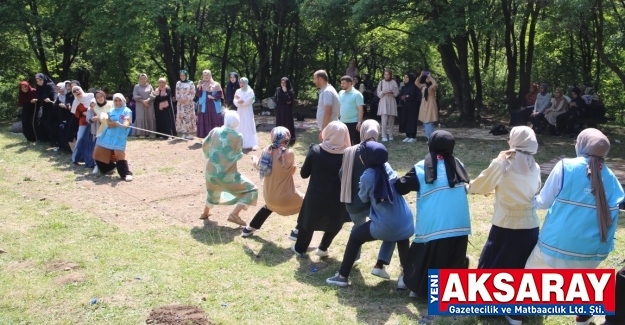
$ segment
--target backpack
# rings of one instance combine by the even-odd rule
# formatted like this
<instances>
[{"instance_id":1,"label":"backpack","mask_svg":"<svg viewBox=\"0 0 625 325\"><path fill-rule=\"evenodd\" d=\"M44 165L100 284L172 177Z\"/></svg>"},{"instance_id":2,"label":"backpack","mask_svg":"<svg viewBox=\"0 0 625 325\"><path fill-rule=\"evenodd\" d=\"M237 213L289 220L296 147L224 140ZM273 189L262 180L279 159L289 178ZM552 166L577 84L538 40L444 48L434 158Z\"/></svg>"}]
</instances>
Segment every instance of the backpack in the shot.
<instances>
[{"instance_id":1,"label":"backpack","mask_svg":"<svg viewBox=\"0 0 625 325\"><path fill-rule=\"evenodd\" d=\"M505 126L500 124L501 125L493 126L489 132L490 133L493 135L497 136L498 135L503 135L508 134L508 131Z\"/></svg>"}]
</instances>

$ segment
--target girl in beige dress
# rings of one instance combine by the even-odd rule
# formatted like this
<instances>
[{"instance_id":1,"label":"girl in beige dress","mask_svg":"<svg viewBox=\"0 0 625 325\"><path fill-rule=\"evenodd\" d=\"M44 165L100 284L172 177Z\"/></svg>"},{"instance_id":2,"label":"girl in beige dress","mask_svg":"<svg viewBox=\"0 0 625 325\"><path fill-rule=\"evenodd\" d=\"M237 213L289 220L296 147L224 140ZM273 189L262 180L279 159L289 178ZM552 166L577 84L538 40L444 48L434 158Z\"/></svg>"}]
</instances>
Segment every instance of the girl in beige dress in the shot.
<instances>
[{"instance_id":1,"label":"girl in beige dress","mask_svg":"<svg viewBox=\"0 0 625 325\"><path fill-rule=\"evenodd\" d=\"M399 93L399 89L396 81L392 79L392 71L388 68L384 70L384 79L380 81L377 90L377 94L380 99L378 109L378 115L381 116L382 143L394 139L393 136L394 121L397 114L397 105L396 98Z\"/></svg>"},{"instance_id":2,"label":"girl in beige dress","mask_svg":"<svg viewBox=\"0 0 625 325\"><path fill-rule=\"evenodd\" d=\"M271 139L272 143L262 153L260 160L255 156L252 157L255 167L260 171L260 178L264 180L263 193L266 204L257 212L250 224L242 230L241 237L250 237L256 230L260 229L262 225L272 212L285 216L293 215L299 213L303 200L303 194L295 188L293 176L297 169L295 162L295 155L293 151L287 148L291 137L290 131L287 128L279 126L271 130Z\"/></svg>"}]
</instances>

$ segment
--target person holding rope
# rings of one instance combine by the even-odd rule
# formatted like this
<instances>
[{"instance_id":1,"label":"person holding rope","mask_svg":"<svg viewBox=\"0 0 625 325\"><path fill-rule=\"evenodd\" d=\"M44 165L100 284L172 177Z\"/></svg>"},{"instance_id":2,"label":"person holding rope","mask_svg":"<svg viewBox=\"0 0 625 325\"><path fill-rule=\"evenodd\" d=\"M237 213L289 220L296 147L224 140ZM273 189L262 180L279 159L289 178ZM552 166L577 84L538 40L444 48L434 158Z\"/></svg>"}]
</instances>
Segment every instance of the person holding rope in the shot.
<instances>
[{"instance_id":1,"label":"person holding rope","mask_svg":"<svg viewBox=\"0 0 625 325\"><path fill-rule=\"evenodd\" d=\"M256 156L251 156L254 163L254 167L259 170L260 178L264 180L263 195L266 204L258 211L252 220L242 231L241 236L248 237L261 227L268 217L274 212L284 216L294 215L300 211L303 201L304 195L295 186L293 176L297 170L294 151L288 148L291 138L290 132L286 127L279 126L272 129L271 134L271 144L263 151L259 160Z\"/></svg>"},{"instance_id":2,"label":"person holding rope","mask_svg":"<svg viewBox=\"0 0 625 325\"><path fill-rule=\"evenodd\" d=\"M116 167L121 178L128 182L133 180L133 175L129 168L125 151L126 147L128 132L127 128L130 127L132 119L132 111L126 105L125 97L120 93L113 94L113 107L108 113L108 118L105 129L101 136L98 136L93 154L93 156L100 172L104 174L111 174Z\"/></svg>"},{"instance_id":3,"label":"person holding rope","mask_svg":"<svg viewBox=\"0 0 625 325\"><path fill-rule=\"evenodd\" d=\"M224 115L224 125L211 130L203 142L203 152L207 161L205 173L207 197L203 213L199 218L206 221L210 215L210 209L216 205L235 205L234 209L226 220L244 227L247 223L241 219L239 215L240 211L256 205L258 194L258 189L252 182L238 172L236 163L244 156L242 151L243 141L242 135L236 130L240 123L239 116L236 111L227 110Z\"/></svg>"}]
</instances>

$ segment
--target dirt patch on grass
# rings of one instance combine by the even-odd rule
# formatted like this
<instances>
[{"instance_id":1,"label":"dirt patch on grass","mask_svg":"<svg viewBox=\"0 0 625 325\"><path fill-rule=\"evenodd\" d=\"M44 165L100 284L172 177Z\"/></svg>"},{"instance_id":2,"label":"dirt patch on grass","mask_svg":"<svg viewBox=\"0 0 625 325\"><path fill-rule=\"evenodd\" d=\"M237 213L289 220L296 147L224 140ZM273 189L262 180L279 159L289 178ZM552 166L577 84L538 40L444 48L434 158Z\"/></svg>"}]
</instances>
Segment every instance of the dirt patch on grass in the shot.
<instances>
[{"instance_id":1,"label":"dirt patch on grass","mask_svg":"<svg viewBox=\"0 0 625 325\"><path fill-rule=\"evenodd\" d=\"M56 277L53 281L54 283L58 285L63 286L70 284L74 284L81 283L87 280L87 278L85 275L78 273L72 273L72 274Z\"/></svg>"},{"instance_id":2,"label":"dirt patch on grass","mask_svg":"<svg viewBox=\"0 0 625 325\"><path fill-rule=\"evenodd\" d=\"M20 271L30 269L35 267L36 263L32 261L28 260L17 262L12 263L8 263L5 267L6 270L13 271Z\"/></svg>"},{"instance_id":3,"label":"dirt patch on grass","mask_svg":"<svg viewBox=\"0 0 625 325\"><path fill-rule=\"evenodd\" d=\"M78 269L80 266L76 263L60 260L56 260L58 261L52 261L46 264L45 268L44 268L46 272L67 271Z\"/></svg>"},{"instance_id":4,"label":"dirt patch on grass","mask_svg":"<svg viewBox=\"0 0 625 325\"><path fill-rule=\"evenodd\" d=\"M197 306L183 305L165 305L152 310L146 322L148 324L168 324L201 325L216 325L217 323L210 321L204 311Z\"/></svg>"}]
</instances>

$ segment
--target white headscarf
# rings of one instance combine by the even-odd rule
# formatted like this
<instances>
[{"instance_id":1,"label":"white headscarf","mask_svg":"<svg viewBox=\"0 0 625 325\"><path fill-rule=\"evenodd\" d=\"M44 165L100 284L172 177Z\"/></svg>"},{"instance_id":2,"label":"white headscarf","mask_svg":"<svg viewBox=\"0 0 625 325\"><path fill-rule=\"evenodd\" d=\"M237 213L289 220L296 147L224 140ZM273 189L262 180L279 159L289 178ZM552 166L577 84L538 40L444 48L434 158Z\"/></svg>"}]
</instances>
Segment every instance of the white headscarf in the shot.
<instances>
[{"instance_id":1,"label":"white headscarf","mask_svg":"<svg viewBox=\"0 0 625 325\"><path fill-rule=\"evenodd\" d=\"M59 101L59 102L64 104L66 99L66 91L65 82L61 82L56 84L57 88L61 88L61 92L57 92L57 98Z\"/></svg>"},{"instance_id":2,"label":"white headscarf","mask_svg":"<svg viewBox=\"0 0 625 325\"><path fill-rule=\"evenodd\" d=\"M72 89L72 94L77 88L82 94L81 98L75 95L71 110L72 114L75 114L77 107L81 104L87 108L88 110L91 102L95 102L95 97L93 93L85 93L81 87L79 86L74 86Z\"/></svg>"},{"instance_id":3,"label":"white headscarf","mask_svg":"<svg viewBox=\"0 0 625 325\"><path fill-rule=\"evenodd\" d=\"M536 163L533 155L536 154L538 147L538 143L534 131L530 128L526 126L519 126L513 128L510 133L509 144L511 149L501 152L498 158L503 163L505 175L511 170L522 175L528 175L540 167Z\"/></svg>"},{"instance_id":4,"label":"white headscarf","mask_svg":"<svg viewBox=\"0 0 625 325\"><path fill-rule=\"evenodd\" d=\"M240 119L239 114L235 111L230 110L226 110L224 116L224 125L225 127L230 128L236 130L240 124Z\"/></svg>"},{"instance_id":5,"label":"white headscarf","mask_svg":"<svg viewBox=\"0 0 625 325\"><path fill-rule=\"evenodd\" d=\"M123 94L119 93L115 93L113 96L113 106L114 108L118 108L125 107L126 105L126 100ZM116 107L114 103L114 101L116 98L120 99L122 102L122 106L120 107Z\"/></svg>"}]
</instances>

